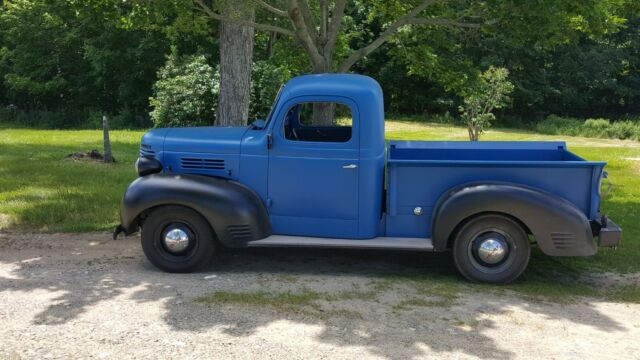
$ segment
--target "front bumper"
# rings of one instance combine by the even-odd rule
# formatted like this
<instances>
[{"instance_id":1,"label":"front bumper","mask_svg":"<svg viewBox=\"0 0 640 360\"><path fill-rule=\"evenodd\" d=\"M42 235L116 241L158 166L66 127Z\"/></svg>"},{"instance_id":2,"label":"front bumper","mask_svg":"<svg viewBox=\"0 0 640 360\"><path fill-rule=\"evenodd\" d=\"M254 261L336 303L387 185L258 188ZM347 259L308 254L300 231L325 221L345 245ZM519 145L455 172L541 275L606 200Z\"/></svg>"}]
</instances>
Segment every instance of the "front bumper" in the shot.
<instances>
[{"instance_id":1,"label":"front bumper","mask_svg":"<svg viewBox=\"0 0 640 360\"><path fill-rule=\"evenodd\" d=\"M621 227L609 219L605 218L602 220L601 225L597 235L598 237L598 245L602 247L616 247L620 245L621 239L622 231Z\"/></svg>"}]
</instances>

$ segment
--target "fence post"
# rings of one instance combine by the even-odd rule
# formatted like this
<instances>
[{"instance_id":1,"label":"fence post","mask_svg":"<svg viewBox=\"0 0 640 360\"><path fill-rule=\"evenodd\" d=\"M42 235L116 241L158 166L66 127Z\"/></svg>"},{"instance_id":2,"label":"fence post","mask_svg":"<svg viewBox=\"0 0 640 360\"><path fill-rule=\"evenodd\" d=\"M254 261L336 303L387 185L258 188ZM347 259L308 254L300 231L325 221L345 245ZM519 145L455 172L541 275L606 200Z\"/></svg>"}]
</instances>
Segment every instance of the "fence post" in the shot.
<instances>
[{"instance_id":1,"label":"fence post","mask_svg":"<svg viewBox=\"0 0 640 360\"><path fill-rule=\"evenodd\" d=\"M113 162L113 158L111 148L109 133L108 119L106 115L103 115L102 119L103 133L104 160L105 163L111 163Z\"/></svg>"}]
</instances>

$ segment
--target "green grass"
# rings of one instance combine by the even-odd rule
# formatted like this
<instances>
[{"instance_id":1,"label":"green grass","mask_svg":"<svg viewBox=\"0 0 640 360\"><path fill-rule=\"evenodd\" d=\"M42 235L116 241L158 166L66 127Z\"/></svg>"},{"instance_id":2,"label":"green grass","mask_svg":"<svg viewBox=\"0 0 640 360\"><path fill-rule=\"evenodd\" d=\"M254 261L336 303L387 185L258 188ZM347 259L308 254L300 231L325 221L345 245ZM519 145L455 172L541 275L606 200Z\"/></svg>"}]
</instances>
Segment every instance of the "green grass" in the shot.
<instances>
[{"instance_id":1,"label":"green grass","mask_svg":"<svg viewBox=\"0 0 640 360\"><path fill-rule=\"evenodd\" d=\"M261 308L268 307L275 311L282 313L309 316L316 318L324 319L330 317L355 318L360 318L360 314L350 310L336 308L326 309L321 306L321 301L356 300L371 300L374 294L370 293L360 293L356 291L346 291L334 293L323 293L305 290L298 292L294 292L272 293L263 291L247 292L237 292L219 291L193 299L195 303L210 305L237 305L255 307Z\"/></svg>"},{"instance_id":2,"label":"green grass","mask_svg":"<svg viewBox=\"0 0 640 360\"><path fill-rule=\"evenodd\" d=\"M137 156L137 151L142 132L126 131L115 131L111 133L112 147L117 164L106 164L83 161L64 160L65 156L74 152L95 149L102 150L102 135L100 131L73 131L10 129L0 129L0 228L15 228L51 232L87 231L112 229L117 222L119 203L129 182L135 179L136 175L132 165Z\"/></svg>"},{"instance_id":3,"label":"green grass","mask_svg":"<svg viewBox=\"0 0 640 360\"><path fill-rule=\"evenodd\" d=\"M73 152L102 148L102 135L101 131L70 131L13 129L0 125L0 229L16 229L33 231L60 232L111 230L117 224L120 201L127 186L136 176L132 165L136 157L142 131L112 131L111 138L116 164L106 164L65 160L66 155ZM624 228L623 244L617 249L601 249L596 256L585 258L553 258L534 253L532 264L519 282L504 288L535 297L542 295L561 300L571 295L587 295L640 302L640 292L636 285L607 291L579 281L582 275L594 272L640 272L640 142L537 134L520 130L490 129L481 140L566 140L571 150L588 160L603 160L608 162L607 170L615 186L611 195L604 199L602 209ZM395 140L467 140L466 128L408 120L387 122L387 138ZM428 288L440 298L447 299L446 292L453 286L450 278L436 279L432 277L416 278L417 284L442 284L444 295L438 295L437 289Z\"/></svg>"}]
</instances>

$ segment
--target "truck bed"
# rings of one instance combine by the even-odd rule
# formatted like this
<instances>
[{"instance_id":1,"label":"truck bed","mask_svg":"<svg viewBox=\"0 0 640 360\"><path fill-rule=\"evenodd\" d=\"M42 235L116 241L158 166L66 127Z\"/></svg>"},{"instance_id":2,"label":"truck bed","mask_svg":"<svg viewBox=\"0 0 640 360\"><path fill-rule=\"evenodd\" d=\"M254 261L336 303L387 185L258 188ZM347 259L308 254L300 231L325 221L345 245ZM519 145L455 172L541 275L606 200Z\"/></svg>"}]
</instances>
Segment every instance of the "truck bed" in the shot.
<instances>
[{"instance_id":1,"label":"truck bed","mask_svg":"<svg viewBox=\"0 0 640 360\"><path fill-rule=\"evenodd\" d=\"M543 190L570 201L590 219L597 219L600 199L598 185L606 162L593 162L587 161L568 151L564 142L435 142L413 141L391 141L388 146L388 157L387 212L385 227L387 236L431 237L431 219L424 219L431 216L434 206L442 194L453 187L467 183L484 182L506 182L524 185ZM422 216L416 216L413 212L416 207L422 207ZM429 225L425 227L425 220Z\"/></svg>"}]
</instances>

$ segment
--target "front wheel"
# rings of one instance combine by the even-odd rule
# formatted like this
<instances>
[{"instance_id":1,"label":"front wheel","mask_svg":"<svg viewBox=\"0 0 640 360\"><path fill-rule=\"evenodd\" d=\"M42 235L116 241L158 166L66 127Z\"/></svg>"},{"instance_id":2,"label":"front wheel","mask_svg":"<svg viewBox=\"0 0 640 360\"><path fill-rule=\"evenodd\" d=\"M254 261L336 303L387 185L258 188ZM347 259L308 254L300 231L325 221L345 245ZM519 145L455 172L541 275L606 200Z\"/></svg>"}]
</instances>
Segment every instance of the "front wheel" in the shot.
<instances>
[{"instance_id":1,"label":"front wheel","mask_svg":"<svg viewBox=\"0 0 640 360\"><path fill-rule=\"evenodd\" d=\"M207 265L212 259L214 252L214 234L208 222L197 212L189 208L181 206L163 206L156 209L147 216L142 227L141 239L143 251L150 262L161 270L181 273L195 271Z\"/></svg>"},{"instance_id":2,"label":"front wheel","mask_svg":"<svg viewBox=\"0 0 640 360\"><path fill-rule=\"evenodd\" d=\"M455 236L453 247L453 255L456 267L463 276L472 281L499 284L507 284L518 278L527 267L530 256L530 247L527 234L520 224L509 217L497 214L479 215L465 222Z\"/></svg>"}]
</instances>

